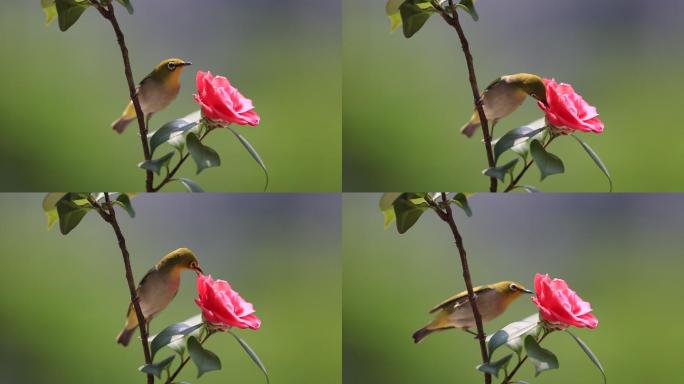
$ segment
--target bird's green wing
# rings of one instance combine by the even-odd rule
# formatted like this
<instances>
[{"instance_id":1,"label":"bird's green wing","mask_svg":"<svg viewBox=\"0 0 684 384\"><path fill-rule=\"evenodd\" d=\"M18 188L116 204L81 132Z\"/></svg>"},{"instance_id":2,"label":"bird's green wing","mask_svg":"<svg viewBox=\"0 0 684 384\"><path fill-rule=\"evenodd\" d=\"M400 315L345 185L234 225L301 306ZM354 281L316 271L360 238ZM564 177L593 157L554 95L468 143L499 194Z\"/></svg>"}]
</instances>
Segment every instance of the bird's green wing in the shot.
<instances>
[{"instance_id":1,"label":"bird's green wing","mask_svg":"<svg viewBox=\"0 0 684 384\"><path fill-rule=\"evenodd\" d=\"M146 273L140 281L136 289L136 294L138 293L140 289L151 274L153 272L157 270L155 266ZM132 301L129 305L127 312L127 316L130 314L133 309L133 304Z\"/></svg>"},{"instance_id":2,"label":"bird's green wing","mask_svg":"<svg viewBox=\"0 0 684 384\"><path fill-rule=\"evenodd\" d=\"M502 77L499 77L493 81L486 87L482 93L484 93L491 89L494 86L502 80Z\"/></svg>"},{"instance_id":3,"label":"bird's green wing","mask_svg":"<svg viewBox=\"0 0 684 384\"><path fill-rule=\"evenodd\" d=\"M450 307L459 306L467 303L469 299L467 290L466 290L448 298L442 302L431 309L429 313L433 313L440 310ZM480 286L472 288L476 296L482 293L492 289L486 286Z\"/></svg>"}]
</instances>

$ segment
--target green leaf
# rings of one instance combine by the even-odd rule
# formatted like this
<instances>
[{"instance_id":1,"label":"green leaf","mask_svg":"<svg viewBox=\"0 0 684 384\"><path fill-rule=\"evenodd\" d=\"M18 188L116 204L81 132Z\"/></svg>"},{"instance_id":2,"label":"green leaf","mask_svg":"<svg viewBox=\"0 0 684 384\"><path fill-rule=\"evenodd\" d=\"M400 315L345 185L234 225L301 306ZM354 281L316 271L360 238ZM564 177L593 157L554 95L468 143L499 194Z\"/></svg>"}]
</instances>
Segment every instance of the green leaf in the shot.
<instances>
[{"instance_id":1,"label":"green leaf","mask_svg":"<svg viewBox=\"0 0 684 384\"><path fill-rule=\"evenodd\" d=\"M55 209L57 202L67 195L67 193L63 192L52 192L46 194L43 200L42 205L43 210L47 212L53 209Z\"/></svg>"},{"instance_id":2,"label":"green leaf","mask_svg":"<svg viewBox=\"0 0 684 384\"><path fill-rule=\"evenodd\" d=\"M202 376L204 373L221 369L221 362L217 355L206 349L205 350L195 336L190 336L187 341L187 348L190 356L198 369L198 378Z\"/></svg>"},{"instance_id":3,"label":"green leaf","mask_svg":"<svg viewBox=\"0 0 684 384\"><path fill-rule=\"evenodd\" d=\"M132 206L130 198L127 194L123 193L122 193L117 196L117 197L114 203L118 203L128 214L131 218L135 218L135 212Z\"/></svg>"},{"instance_id":4,"label":"green leaf","mask_svg":"<svg viewBox=\"0 0 684 384\"><path fill-rule=\"evenodd\" d=\"M497 167L488 168L483 171L483 174L490 177L495 177L503 182L508 174L513 171L519 159L520 158L516 158L501 166Z\"/></svg>"},{"instance_id":5,"label":"green leaf","mask_svg":"<svg viewBox=\"0 0 684 384\"><path fill-rule=\"evenodd\" d=\"M142 365L144 366L139 367L139 371L144 372L142 373L152 374L161 380L161 376L164 370L174 359L176 355L172 355L158 363L148 364Z\"/></svg>"},{"instance_id":6,"label":"green leaf","mask_svg":"<svg viewBox=\"0 0 684 384\"><path fill-rule=\"evenodd\" d=\"M468 217L472 217L472 211L468 203L466 195L462 193L458 193L454 196L453 201L455 205L456 205L464 211Z\"/></svg>"},{"instance_id":7,"label":"green leaf","mask_svg":"<svg viewBox=\"0 0 684 384\"><path fill-rule=\"evenodd\" d=\"M153 358L158 351L177 339L173 336L185 336L190 334L201 327L203 323L193 325L189 325L184 322L169 325L153 338L150 343L150 350Z\"/></svg>"},{"instance_id":8,"label":"green leaf","mask_svg":"<svg viewBox=\"0 0 684 384\"><path fill-rule=\"evenodd\" d=\"M511 323L507 325L502 329L487 337L488 347L491 353L503 344L505 344L518 354L522 351L524 337L528 335L537 335L541 330L538 313L535 313L522 320Z\"/></svg>"},{"instance_id":9,"label":"green leaf","mask_svg":"<svg viewBox=\"0 0 684 384\"><path fill-rule=\"evenodd\" d=\"M526 336L524 341L525 349L529 358L535 367L535 377L547 370L556 369L560 366L559 365L557 357L550 351L541 347L533 335Z\"/></svg>"},{"instance_id":10,"label":"green leaf","mask_svg":"<svg viewBox=\"0 0 684 384\"><path fill-rule=\"evenodd\" d=\"M61 199L56 205L59 218L60 232L65 235L72 231L80 222L83 218L90 210L91 208L85 206L81 206L70 200L66 199Z\"/></svg>"},{"instance_id":11,"label":"green leaf","mask_svg":"<svg viewBox=\"0 0 684 384\"><path fill-rule=\"evenodd\" d=\"M403 196L394 202L394 208L396 220L396 226L399 233L402 234L408 231L418 220L424 211L428 209L427 204L416 205L411 201Z\"/></svg>"},{"instance_id":12,"label":"green leaf","mask_svg":"<svg viewBox=\"0 0 684 384\"><path fill-rule=\"evenodd\" d=\"M55 0L56 9L58 17L58 24L61 31L66 31L74 24L91 4L85 0L84 1L70 0Z\"/></svg>"},{"instance_id":13,"label":"green leaf","mask_svg":"<svg viewBox=\"0 0 684 384\"><path fill-rule=\"evenodd\" d=\"M609 191L612 192L613 188L612 180L608 170L596 152L585 142L578 137L574 135L572 135L580 144L607 178L609 182Z\"/></svg>"},{"instance_id":14,"label":"green leaf","mask_svg":"<svg viewBox=\"0 0 684 384\"><path fill-rule=\"evenodd\" d=\"M182 324L189 328L191 327L195 330L188 330L189 333L185 335L180 334L172 336L170 342L165 346L182 356L184 355L186 349L187 339L190 336L200 337L199 336L202 329L201 325L204 323L201 313L183 321ZM159 334L148 337L148 343L152 343Z\"/></svg>"},{"instance_id":15,"label":"green leaf","mask_svg":"<svg viewBox=\"0 0 684 384\"><path fill-rule=\"evenodd\" d=\"M393 32L401 25L401 16L399 10L400 5L405 1L403 0L388 0L385 7L386 13L390 20L391 24L390 30Z\"/></svg>"},{"instance_id":16,"label":"green leaf","mask_svg":"<svg viewBox=\"0 0 684 384\"><path fill-rule=\"evenodd\" d=\"M384 226L385 230L394 220L395 216L393 204L396 199L401 196L402 192L385 192L381 197L379 204L379 206L384 218Z\"/></svg>"},{"instance_id":17,"label":"green leaf","mask_svg":"<svg viewBox=\"0 0 684 384\"><path fill-rule=\"evenodd\" d=\"M556 156L546 151L538 140L534 139L530 145L530 151L535 162L541 173L541 180L542 180L551 175L564 173L564 166L562 161Z\"/></svg>"},{"instance_id":18,"label":"green leaf","mask_svg":"<svg viewBox=\"0 0 684 384\"><path fill-rule=\"evenodd\" d=\"M125 7L128 12L128 13L132 15L134 12L134 10L130 2L130 0L117 0L121 5Z\"/></svg>"},{"instance_id":19,"label":"green leaf","mask_svg":"<svg viewBox=\"0 0 684 384\"><path fill-rule=\"evenodd\" d=\"M237 137L240 142L262 169L264 172L266 178L265 183L264 192L267 188L269 183L269 177L267 169L265 164L256 150L244 137L234 130L229 127L227 128Z\"/></svg>"},{"instance_id":20,"label":"green leaf","mask_svg":"<svg viewBox=\"0 0 684 384\"><path fill-rule=\"evenodd\" d=\"M406 38L409 38L419 31L430 17L432 13L429 9L425 9L410 1L406 1L399 7L403 28L403 33Z\"/></svg>"},{"instance_id":21,"label":"green leaf","mask_svg":"<svg viewBox=\"0 0 684 384\"><path fill-rule=\"evenodd\" d=\"M476 369L482 372L491 374L498 378L499 371L503 368L504 369L507 367L509 362L513 356L513 354L509 354L501 359L494 362L490 362L485 364L481 364L476 367Z\"/></svg>"},{"instance_id":22,"label":"green leaf","mask_svg":"<svg viewBox=\"0 0 684 384\"><path fill-rule=\"evenodd\" d=\"M204 192L202 188L192 180L185 178L179 178L177 179L188 191L189 192L195 192L199 193Z\"/></svg>"},{"instance_id":23,"label":"green leaf","mask_svg":"<svg viewBox=\"0 0 684 384\"><path fill-rule=\"evenodd\" d=\"M597 357L585 343L578 337L566 329L565 332L569 334L577 343L580 347L590 359L595 366L599 369L602 375L604 383L607 383L607 378L604 369L602 365Z\"/></svg>"},{"instance_id":24,"label":"green leaf","mask_svg":"<svg viewBox=\"0 0 684 384\"><path fill-rule=\"evenodd\" d=\"M172 151L157 159L150 160L146 160L138 164L138 167L146 170L154 172L158 175L160 175L161 170L168 164L170 160L173 156L175 152Z\"/></svg>"},{"instance_id":25,"label":"green leaf","mask_svg":"<svg viewBox=\"0 0 684 384\"><path fill-rule=\"evenodd\" d=\"M55 4L55 0L41 0L41 6L45 14L45 25L49 25L54 19L57 15L56 5Z\"/></svg>"},{"instance_id":26,"label":"green leaf","mask_svg":"<svg viewBox=\"0 0 684 384\"><path fill-rule=\"evenodd\" d=\"M546 129L545 119L541 118L533 122L521 127L515 128L509 131L496 141L494 148L494 152L495 160L498 160L503 153L517 145L523 143Z\"/></svg>"},{"instance_id":27,"label":"green leaf","mask_svg":"<svg viewBox=\"0 0 684 384\"><path fill-rule=\"evenodd\" d=\"M204 169L212 167L220 166L220 159L218 153L210 147L203 145L194 133L188 133L186 140L187 148L190 154L197 166L197 174L201 173Z\"/></svg>"},{"instance_id":28,"label":"green leaf","mask_svg":"<svg viewBox=\"0 0 684 384\"><path fill-rule=\"evenodd\" d=\"M177 119L163 125L163 126L151 134L149 139L150 143L150 151L154 154L155 149L161 145L172 140L176 141L186 133L197 126L199 122L189 122L184 119Z\"/></svg>"},{"instance_id":29,"label":"green leaf","mask_svg":"<svg viewBox=\"0 0 684 384\"><path fill-rule=\"evenodd\" d=\"M474 21L478 21L479 20L479 16L476 11L474 4L475 0L462 0L457 6L462 8L463 9L472 17Z\"/></svg>"},{"instance_id":30,"label":"green leaf","mask_svg":"<svg viewBox=\"0 0 684 384\"><path fill-rule=\"evenodd\" d=\"M267 384L270 382L267 370L261 360L251 347L243 340L231 331L229 329L228 332L233 336L243 349L264 374L266 378Z\"/></svg>"},{"instance_id":31,"label":"green leaf","mask_svg":"<svg viewBox=\"0 0 684 384\"><path fill-rule=\"evenodd\" d=\"M57 202L67 195L67 193L61 192L52 192L46 194L44 198L42 203L42 207L45 213L47 220L47 225L48 231L57 222L59 218L56 207Z\"/></svg>"}]
</instances>

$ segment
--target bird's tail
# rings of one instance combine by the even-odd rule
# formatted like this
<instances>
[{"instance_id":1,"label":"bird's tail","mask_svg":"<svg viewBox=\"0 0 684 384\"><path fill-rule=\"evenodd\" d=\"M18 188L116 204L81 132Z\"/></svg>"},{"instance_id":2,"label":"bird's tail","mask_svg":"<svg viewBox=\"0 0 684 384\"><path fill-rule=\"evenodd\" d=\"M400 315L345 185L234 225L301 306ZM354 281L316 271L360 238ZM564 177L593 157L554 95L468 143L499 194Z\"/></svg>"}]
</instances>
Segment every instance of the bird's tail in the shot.
<instances>
[{"instance_id":1,"label":"bird's tail","mask_svg":"<svg viewBox=\"0 0 684 384\"><path fill-rule=\"evenodd\" d=\"M123 112L121 117L112 123L112 127L116 132L121 133L125 130L129 123L136 118L136 114L135 109L131 101L129 103Z\"/></svg>"},{"instance_id":2,"label":"bird's tail","mask_svg":"<svg viewBox=\"0 0 684 384\"><path fill-rule=\"evenodd\" d=\"M461 133L468 137L472 137L476 130L480 128L481 126L479 115L477 111L475 111L472 116L469 122L463 126L460 130Z\"/></svg>"},{"instance_id":3,"label":"bird's tail","mask_svg":"<svg viewBox=\"0 0 684 384\"><path fill-rule=\"evenodd\" d=\"M127 118L124 116L112 123L112 129L114 129L117 133L121 134L125 130L128 125L133 119Z\"/></svg>"},{"instance_id":4,"label":"bird's tail","mask_svg":"<svg viewBox=\"0 0 684 384\"><path fill-rule=\"evenodd\" d=\"M136 329L136 327L134 327L129 329L125 328L121 331L117 337L117 343L122 345L124 347L128 345Z\"/></svg>"},{"instance_id":5,"label":"bird's tail","mask_svg":"<svg viewBox=\"0 0 684 384\"><path fill-rule=\"evenodd\" d=\"M472 137L475 132L482 126L479 122L469 122L461 128L460 132L466 136L468 137Z\"/></svg>"},{"instance_id":6,"label":"bird's tail","mask_svg":"<svg viewBox=\"0 0 684 384\"><path fill-rule=\"evenodd\" d=\"M428 335L435 331L431 330L426 327L424 327L420 329L413 333L412 338L413 336L414 343L418 343L424 338Z\"/></svg>"}]
</instances>

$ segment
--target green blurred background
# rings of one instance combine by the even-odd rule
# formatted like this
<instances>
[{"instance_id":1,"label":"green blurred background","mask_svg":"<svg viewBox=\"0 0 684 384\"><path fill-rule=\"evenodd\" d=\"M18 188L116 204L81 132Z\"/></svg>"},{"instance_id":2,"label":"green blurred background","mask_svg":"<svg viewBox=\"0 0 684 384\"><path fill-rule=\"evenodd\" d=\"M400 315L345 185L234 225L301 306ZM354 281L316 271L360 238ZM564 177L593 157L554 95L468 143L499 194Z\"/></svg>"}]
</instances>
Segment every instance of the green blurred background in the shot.
<instances>
[{"instance_id":1,"label":"green blurred background","mask_svg":"<svg viewBox=\"0 0 684 384\"><path fill-rule=\"evenodd\" d=\"M599 154L612 174L616 191L680 191L684 189L684 180L678 178L684 146L684 131L680 129L681 91L683 85L681 37L684 32L684 2L672 0L646 4L638 0L579 0L568 2L528 0L476 2L481 21L475 22L466 14L461 17L475 60L479 86L483 87L500 75L519 72L531 72L572 84L592 104L597 106L607 130L601 135L585 134L581 135ZM489 183L481 173L487 163L480 137L469 140L457 132L472 113L472 98L464 59L456 33L438 17L432 17L418 34L407 40L400 31L390 33L383 0L345 0L343 7L343 111L344 191L433 190L486 191ZM551 177L540 184L538 169L532 169L523 181L538 186L545 191L608 191L608 185L603 175L573 139L565 138L554 142L550 150L565 161L566 175ZM543 115L533 102L527 101L523 107L497 126L496 135L534 120Z\"/></svg>"},{"instance_id":2,"label":"green blurred background","mask_svg":"<svg viewBox=\"0 0 684 384\"><path fill-rule=\"evenodd\" d=\"M131 16L117 4L116 10L129 48L135 80L139 82L161 59L179 56L195 63L182 77L182 89L175 103L152 118L151 129L199 109L193 98L196 70L207 70L227 77L245 96L252 98L263 122L258 126L237 128L257 149L269 168L271 180L269 191L339 191L341 184L341 112L340 3L335 1L317 2L302 0L279 2L264 0L233 2L206 0L199 3L179 0L132 1L136 13ZM69 31L60 33L56 22L46 28L39 0L0 2L0 52L3 70L3 89L0 95L0 114L3 118L3 137L0 141L0 189L6 191L83 190L144 190L144 172L135 166L143 157L135 125L119 137L109 126L121 113L129 97L121 57L111 26L92 8ZM213 133L205 142L220 153L223 166L195 175L195 164L185 164L181 174L194 180L207 191L263 191L264 174L233 135L226 131ZM166 191L183 191L182 185L170 185Z\"/></svg>"},{"instance_id":3,"label":"green blurred background","mask_svg":"<svg viewBox=\"0 0 684 384\"><path fill-rule=\"evenodd\" d=\"M123 212L118 216L131 254L134 273L138 279L160 258L177 247L186 246L195 251L205 272L229 281L244 298L253 303L263 323L259 331L241 330L235 331L254 348L269 369L272 383L341 383L341 337L340 196L330 194L268 194L254 195L232 194L164 194L155 196L140 195L132 200L138 215L132 220ZM62 236L57 228L47 231L39 194L0 194L0 241L3 245L4 276L0 281L0 326L3 330L3 340L0 344L0 383L127 383L144 382L144 377L137 369L143 361L140 343L132 342L128 349L115 344L115 336L124 323L124 315L129 299L121 256L112 230L93 212L68 236ZM184 370L181 379L194 383L265 383L263 375L230 335L215 335L206 345L222 359L223 369L196 379L196 368L191 364ZM174 301L152 323L152 332L200 313L193 300L197 295L192 272L183 273L180 290ZM173 353L166 349L158 355L159 360Z\"/></svg>"},{"instance_id":4,"label":"green blurred background","mask_svg":"<svg viewBox=\"0 0 684 384\"><path fill-rule=\"evenodd\" d=\"M540 194L496 195L478 194L470 198L474 216L467 218L459 209L456 219L465 242L474 285L512 279L531 287L535 272L547 273L565 280L582 297L591 303L600 323L596 330L575 330L601 360L611 383L677 383L683 337L680 328L682 315L680 283L683 269L681 229L684 225L684 197L680 195L640 194ZM430 336L417 346L410 335L430 320L429 308L464 288L458 256L449 228L429 211L406 235L399 235L393 226L384 231L376 194L345 194L343 202L343 346L344 383L478 383L483 379L474 368L479 362L479 347L471 335L455 329ZM546 372L535 379L531 365L524 366L515 378L536 383L602 383L600 373L567 334L553 334L542 343L559 357L560 369ZM535 312L536 308L529 299L519 299L502 316L485 326L488 333ZM504 357L501 349L495 356Z\"/></svg>"}]
</instances>

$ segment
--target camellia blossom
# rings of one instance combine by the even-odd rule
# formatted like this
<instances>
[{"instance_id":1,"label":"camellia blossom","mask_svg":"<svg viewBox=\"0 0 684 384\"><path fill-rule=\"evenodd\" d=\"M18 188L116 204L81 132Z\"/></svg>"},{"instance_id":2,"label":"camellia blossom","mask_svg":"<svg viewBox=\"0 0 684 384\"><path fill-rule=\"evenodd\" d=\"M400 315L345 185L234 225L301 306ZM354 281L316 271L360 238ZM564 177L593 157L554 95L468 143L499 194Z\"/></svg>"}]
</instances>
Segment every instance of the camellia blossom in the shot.
<instances>
[{"instance_id":1,"label":"camellia blossom","mask_svg":"<svg viewBox=\"0 0 684 384\"><path fill-rule=\"evenodd\" d=\"M196 102L200 105L203 117L219 125L224 126L232 123L240 125L248 125L255 126L259 124L260 118L258 114L254 111L254 107L251 99L244 97L236 88L232 86L227 78L222 76L213 76L210 71L205 72L198 71L196 77L197 92L194 96Z\"/></svg>"},{"instance_id":2,"label":"camellia blossom","mask_svg":"<svg viewBox=\"0 0 684 384\"><path fill-rule=\"evenodd\" d=\"M248 328L256 330L260 328L261 322L259 318L254 314L255 312L253 305L242 298L237 292L233 290L228 282L223 280L213 280L210 275L205 275L199 274L197 280L198 298L194 301L201 309L204 320L219 328L239 327L243 329Z\"/></svg>"},{"instance_id":3,"label":"camellia blossom","mask_svg":"<svg viewBox=\"0 0 684 384\"><path fill-rule=\"evenodd\" d=\"M604 129L604 124L598 117L598 113L596 108L585 101L582 96L576 93L571 85L564 83L558 84L554 79L544 79L547 103L538 102L538 106L545 112L547 121L556 128L564 133L569 133L576 130L587 132L601 133Z\"/></svg>"},{"instance_id":4,"label":"camellia blossom","mask_svg":"<svg viewBox=\"0 0 684 384\"><path fill-rule=\"evenodd\" d=\"M588 328L595 329L598 325L598 319L591 313L592 309L590 303L583 300L572 290L570 289L565 281L561 279L551 279L548 274L543 275L536 273L534 283L536 294L531 299L539 309L541 318L553 326L563 329L569 326L574 326L580 328Z\"/></svg>"}]
</instances>

